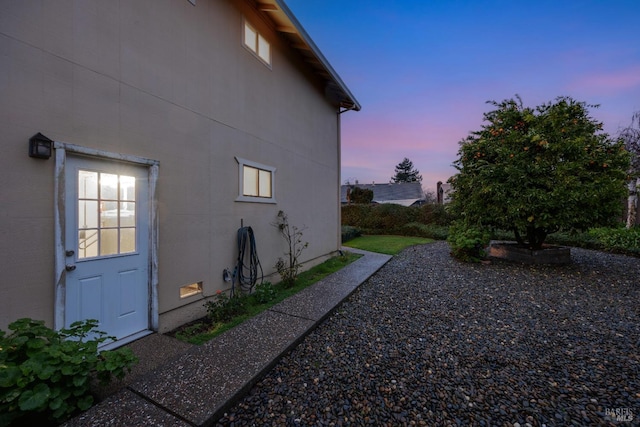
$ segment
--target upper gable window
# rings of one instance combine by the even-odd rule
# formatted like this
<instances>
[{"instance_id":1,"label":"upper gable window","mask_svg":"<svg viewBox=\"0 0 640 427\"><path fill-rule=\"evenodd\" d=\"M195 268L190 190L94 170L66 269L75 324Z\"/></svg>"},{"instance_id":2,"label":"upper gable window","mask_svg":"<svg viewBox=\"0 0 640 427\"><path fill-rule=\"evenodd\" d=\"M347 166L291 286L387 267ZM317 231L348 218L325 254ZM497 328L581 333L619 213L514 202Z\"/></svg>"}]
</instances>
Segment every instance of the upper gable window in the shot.
<instances>
[{"instance_id":1,"label":"upper gable window","mask_svg":"<svg viewBox=\"0 0 640 427\"><path fill-rule=\"evenodd\" d=\"M271 65L270 43L261 35L245 19L244 24L244 45L268 65Z\"/></svg>"}]
</instances>

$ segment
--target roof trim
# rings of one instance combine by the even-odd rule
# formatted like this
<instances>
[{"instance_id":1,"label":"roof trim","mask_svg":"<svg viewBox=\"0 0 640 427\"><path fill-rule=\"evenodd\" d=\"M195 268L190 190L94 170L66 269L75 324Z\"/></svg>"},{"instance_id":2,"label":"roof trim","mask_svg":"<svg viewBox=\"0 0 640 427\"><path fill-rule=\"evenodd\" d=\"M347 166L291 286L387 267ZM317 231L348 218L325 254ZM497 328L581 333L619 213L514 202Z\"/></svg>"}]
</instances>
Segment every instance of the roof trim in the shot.
<instances>
[{"instance_id":1,"label":"roof trim","mask_svg":"<svg viewBox=\"0 0 640 427\"><path fill-rule=\"evenodd\" d=\"M325 88L326 96L338 103L340 107L349 110L359 111L362 107L343 81L324 56L283 0L256 0L256 5L259 11L269 17L275 23L275 29L291 42L291 47L299 52L320 78L326 82Z\"/></svg>"}]
</instances>

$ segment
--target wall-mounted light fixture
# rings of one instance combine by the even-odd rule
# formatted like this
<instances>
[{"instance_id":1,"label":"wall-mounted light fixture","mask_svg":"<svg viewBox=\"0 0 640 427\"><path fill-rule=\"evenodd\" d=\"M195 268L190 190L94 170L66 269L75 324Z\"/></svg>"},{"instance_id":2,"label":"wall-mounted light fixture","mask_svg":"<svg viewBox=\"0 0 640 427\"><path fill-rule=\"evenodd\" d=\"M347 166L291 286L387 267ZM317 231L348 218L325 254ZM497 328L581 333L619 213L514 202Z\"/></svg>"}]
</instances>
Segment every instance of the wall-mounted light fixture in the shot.
<instances>
[{"instance_id":1,"label":"wall-mounted light fixture","mask_svg":"<svg viewBox=\"0 0 640 427\"><path fill-rule=\"evenodd\" d=\"M34 158L47 159L51 158L52 151L53 141L45 136L38 132L38 133L33 136L29 139L29 156Z\"/></svg>"}]
</instances>

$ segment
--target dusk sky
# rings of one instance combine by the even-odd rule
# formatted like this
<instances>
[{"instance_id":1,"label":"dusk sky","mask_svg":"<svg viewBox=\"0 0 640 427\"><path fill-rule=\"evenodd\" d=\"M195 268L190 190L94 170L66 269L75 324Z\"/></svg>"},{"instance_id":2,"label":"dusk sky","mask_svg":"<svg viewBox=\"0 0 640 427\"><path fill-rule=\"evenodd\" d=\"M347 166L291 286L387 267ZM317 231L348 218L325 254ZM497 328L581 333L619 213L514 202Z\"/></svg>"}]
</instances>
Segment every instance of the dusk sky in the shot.
<instances>
[{"instance_id":1,"label":"dusk sky","mask_svg":"<svg viewBox=\"0 0 640 427\"><path fill-rule=\"evenodd\" d=\"M393 175L395 166L408 156L423 176L423 188L434 190L438 181L445 181L457 171L451 165L457 156L458 142L481 126L483 113L492 109L485 101L500 101L520 95L525 106L534 107L564 95L600 107L591 111L593 117L603 122L605 131L613 136L630 123L633 112L640 110L640 0L464 1L408 0L284 0L296 17L362 106L361 112L348 112L342 115L342 182L387 183Z\"/></svg>"}]
</instances>

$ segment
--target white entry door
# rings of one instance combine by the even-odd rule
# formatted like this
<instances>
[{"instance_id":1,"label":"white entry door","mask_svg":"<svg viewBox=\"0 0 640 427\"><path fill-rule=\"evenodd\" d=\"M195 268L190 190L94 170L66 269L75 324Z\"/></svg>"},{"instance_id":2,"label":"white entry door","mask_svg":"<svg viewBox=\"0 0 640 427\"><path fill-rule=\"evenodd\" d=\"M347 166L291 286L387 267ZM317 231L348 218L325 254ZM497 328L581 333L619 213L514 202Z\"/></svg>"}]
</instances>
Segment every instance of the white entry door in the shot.
<instances>
[{"instance_id":1,"label":"white entry door","mask_svg":"<svg viewBox=\"0 0 640 427\"><path fill-rule=\"evenodd\" d=\"M64 325L68 326L75 321L89 319L98 319L99 329L120 340L148 330L150 321L149 236L148 168L127 163L70 155L66 159L65 176L65 232L64 238L65 260L65 296Z\"/></svg>"}]
</instances>

